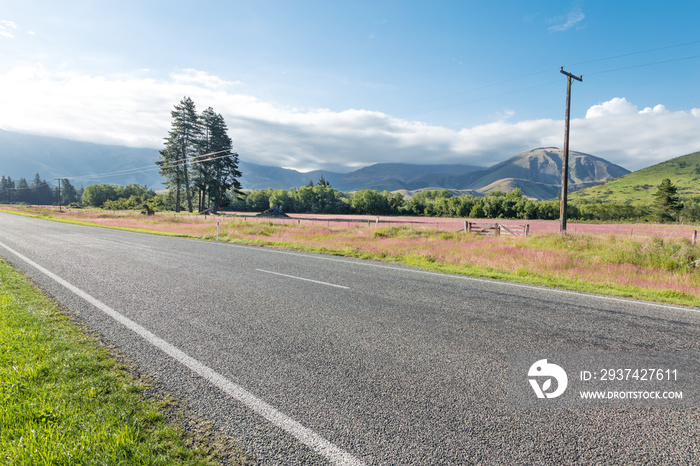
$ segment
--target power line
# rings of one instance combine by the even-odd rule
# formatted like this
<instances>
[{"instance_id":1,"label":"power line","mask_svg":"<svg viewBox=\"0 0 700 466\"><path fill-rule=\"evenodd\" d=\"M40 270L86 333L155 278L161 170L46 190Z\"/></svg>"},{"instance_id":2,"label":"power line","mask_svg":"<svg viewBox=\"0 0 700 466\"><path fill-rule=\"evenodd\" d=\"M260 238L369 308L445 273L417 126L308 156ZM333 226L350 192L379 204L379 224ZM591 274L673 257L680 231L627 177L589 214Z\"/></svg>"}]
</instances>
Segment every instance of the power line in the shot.
<instances>
[{"instance_id":1,"label":"power line","mask_svg":"<svg viewBox=\"0 0 700 466\"><path fill-rule=\"evenodd\" d=\"M580 65L621 58L636 55L664 50L681 47L689 45L700 44L700 40L688 42L650 49L622 54L608 57L589 60L570 64L564 66L567 67L576 66Z\"/></svg>"},{"instance_id":2,"label":"power line","mask_svg":"<svg viewBox=\"0 0 700 466\"><path fill-rule=\"evenodd\" d=\"M211 157L210 156L224 152L230 152L230 148L226 150L199 155L189 158L175 160L167 164L155 166L151 165L109 172L79 176L74 176L66 177L64 178L79 179L92 179L112 176L116 176L134 173L140 173L153 170L165 168L171 168L181 163L184 163L190 165L219 159L229 157L235 154L228 154L216 157ZM202 159L202 157L210 157L206 159Z\"/></svg>"},{"instance_id":3,"label":"power line","mask_svg":"<svg viewBox=\"0 0 700 466\"><path fill-rule=\"evenodd\" d=\"M524 79L558 70L560 67L551 67L541 70L521 75L508 79L496 81L482 85L466 90L423 101L414 105L420 105L447 99L495 86ZM692 41L655 48L636 51L617 55L594 59L573 63L568 65L564 65L565 68L615 59L687 46L691 45L700 44L700 40ZM507 92L439 108L411 114L409 116L417 115L445 109L502 96L554 83L554 81L530 87ZM628 69L632 69L636 67L648 66L675 61L679 61L693 58L697 58L697 56L661 61L648 64L615 69L586 74L586 76Z\"/></svg>"},{"instance_id":4,"label":"power line","mask_svg":"<svg viewBox=\"0 0 700 466\"><path fill-rule=\"evenodd\" d=\"M668 63L688 60L700 58L700 55L691 56L654 62L637 65L598 71L590 73L585 74L585 76L589 76L608 73L614 72L645 67Z\"/></svg>"}]
</instances>

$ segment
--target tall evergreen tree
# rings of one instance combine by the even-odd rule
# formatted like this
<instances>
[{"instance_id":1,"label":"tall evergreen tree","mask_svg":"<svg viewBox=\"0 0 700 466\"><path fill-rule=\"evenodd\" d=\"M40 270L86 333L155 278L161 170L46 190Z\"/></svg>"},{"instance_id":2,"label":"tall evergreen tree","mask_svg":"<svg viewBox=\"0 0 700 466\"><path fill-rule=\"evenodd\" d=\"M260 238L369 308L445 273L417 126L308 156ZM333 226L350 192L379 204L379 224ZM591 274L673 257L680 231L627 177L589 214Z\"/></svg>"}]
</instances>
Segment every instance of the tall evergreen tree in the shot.
<instances>
[{"instance_id":1,"label":"tall evergreen tree","mask_svg":"<svg viewBox=\"0 0 700 466\"><path fill-rule=\"evenodd\" d=\"M58 179L60 187L56 186L53 191L55 203L66 206L70 204L78 201L77 192L74 186L70 183L68 179L64 178Z\"/></svg>"},{"instance_id":2,"label":"tall evergreen tree","mask_svg":"<svg viewBox=\"0 0 700 466\"><path fill-rule=\"evenodd\" d=\"M10 183L11 179L9 177L7 178L3 175L0 179L0 203L6 203L4 204L10 203Z\"/></svg>"},{"instance_id":3,"label":"tall evergreen tree","mask_svg":"<svg viewBox=\"0 0 700 466\"><path fill-rule=\"evenodd\" d=\"M77 202L79 198L78 197L76 188L72 185L68 179L64 178L61 181L61 195L64 202L67 205L71 203Z\"/></svg>"},{"instance_id":4,"label":"tall evergreen tree","mask_svg":"<svg viewBox=\"0 0 700 466\"><path fill-rule=\"evenodd\" d=\"M8 202L12 203L16 202L17 198L17 192L15 182L8 176L7 180L8 196Z\"/></svg>"},{"instance_id":5,"label":"tall evergreen tree","mask_svg":"<svg viewBox=\"0 0 700 466\"><path fill-rule=\"evenodd\" d=\"M173 198L176 213L181 210L181 190L183 183L182 168L178 161L178 154L174 147L166 146L167 147L159 152L162 157L155 163L161 167L160 174L166 179L165 183L169 191L169 197Z\"/></svg>"},{"instance_id":6,"label":"tall evergreen tree","mask_svg":"<svg viewBox=\"0 0 700 466\"><path fill-rule=\"evenodd\" d=\"M157 163L161 168L160 173L166 178L169 189L176 189L176 211L180 211L181 190L184 189L189 213L193 211L192 196L192 188L188 165L197 154L201 132L201 127L194 103L189 97L184 97L171 113L172 123L168 136L165 140L165 148L160 152L161 158Z\"/></svg>"},{"instance_id":7,"label":"tall evergreen tree","mask_svg":"<svg viewBox=\"0 0 700 466\"><path fill-rule=\"evenodd\" d=\"M202 135L199 141L199 154L196 165L193 168L195 175L194 185L199 194L198 201L198 209L200 212L206 209L209 203L208 201L211 197L210 187L215 177L212 158L221 154L212 154L217 151L214 136L214 128L212 128L214 121L216 115L211 107L203 111L200 117L200 122L202 129ZM225 147L220 150L225 150Z\"/></svg>"},{"instance_id":8,"label":"tall evergreen tree","mask_svg":"<svg viewBox=\"0 0 700 466\"><path fill-rule=\"evenodd\" d=\"M15 191L16 195L15 202L23 203L29 203L30 195L29 186L25 178L20 178L17 184Z\"/></svg>"},{"instance_id":9,"label":"tall evergreen tree","mask_svg":"<svg viewBox=\"0 0 700 466\"><path fill-rule=\"evenodd\" d=\"M217 113L210 107L203 112L201 117L202 135L199 146L200 152L200 158L196 166L197 174L197 185L200 191L200 210L204 210L209 205L214 214L228 203L227 191L232 189L235 195L240 194L241 185L238 179L242 174L238 169L238 153L231 152L232 146L232 141L228 134L227 126L222 115Z\"/></svg>"},{"instance_id":10,"label":"tall evergreen tree","mask_svg":"<svg viewBox=\"0 0 700 466\"><path fill-rule=\"evenodd\" d=\"M658 222L675 221L677 215L683 207L683 206L677 193L677 187L667 178L662 181L657 190L653 195L654 198L653 207L656 213Z\"/></svg>"},{"instance_id":11,"label":"tall evergreen tree","mask_svg":"<svg viewBox=\"0 0 700 466\"><path fill-rule=\"evenodd\" d=\"M53 193L50 187L46 181L41 179L39 173L36 173L33 181L29 188L30 193L29 202L33 204L42 205L49 205L53 204Z\"/></svg>"}]
</instances>

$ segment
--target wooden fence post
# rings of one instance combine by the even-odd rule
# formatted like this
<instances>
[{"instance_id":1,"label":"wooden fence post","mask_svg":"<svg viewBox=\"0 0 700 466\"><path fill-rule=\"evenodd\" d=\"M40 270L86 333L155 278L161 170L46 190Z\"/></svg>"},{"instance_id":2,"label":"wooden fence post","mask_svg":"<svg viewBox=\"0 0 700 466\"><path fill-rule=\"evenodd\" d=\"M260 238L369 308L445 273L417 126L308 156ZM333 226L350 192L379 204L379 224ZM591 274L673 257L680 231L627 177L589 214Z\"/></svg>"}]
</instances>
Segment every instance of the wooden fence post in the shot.
<instances>
[{"instance_id":1,"label":"wooden fence post","mask_svg":"<svg viewBox=\"0 0 700 466\"><path fill-rule=\"evenodd\" d=\"M695 229L693 233L692 244L695 245L697 244L698 231L696 230Z\"/></svg>"}]
</instances>

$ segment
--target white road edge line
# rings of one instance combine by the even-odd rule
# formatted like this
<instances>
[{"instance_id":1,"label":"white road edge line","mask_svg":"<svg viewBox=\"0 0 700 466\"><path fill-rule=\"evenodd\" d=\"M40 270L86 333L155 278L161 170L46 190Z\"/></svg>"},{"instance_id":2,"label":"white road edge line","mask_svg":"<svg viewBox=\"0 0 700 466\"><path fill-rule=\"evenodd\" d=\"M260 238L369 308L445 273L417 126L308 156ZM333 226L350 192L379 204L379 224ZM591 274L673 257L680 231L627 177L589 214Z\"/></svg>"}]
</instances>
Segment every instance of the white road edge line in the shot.
<instances>
[{"instance_id":1,"label":"white road edge line","mask_svg":"<svg viewBox=\"0 0 700 466\"><path fill-rule=\"evenodd\" d=\"M4 244L0 242L1 246L14 255L97 308L144 339L224 392L273 424L283 430L333 463L340 465L363 465L364 463L316 433L297 422L264 401L258 398L239 385L230 381L215 371L149 331L105 304Z\"/></svg>"},{"instance_id":2,"label":"white road edge line","mask_svg":"<svg viewBox=\"0 0 700 466\"><path fill-rule=\"evenodd\" d=\"M349 287L330 283L326 282L309 279L280 273L261 269L255 269L256 271L271 274L293 279L311 282L314 283L334 287L344 289L350 289Z\"/></svg>"}]
</instances>

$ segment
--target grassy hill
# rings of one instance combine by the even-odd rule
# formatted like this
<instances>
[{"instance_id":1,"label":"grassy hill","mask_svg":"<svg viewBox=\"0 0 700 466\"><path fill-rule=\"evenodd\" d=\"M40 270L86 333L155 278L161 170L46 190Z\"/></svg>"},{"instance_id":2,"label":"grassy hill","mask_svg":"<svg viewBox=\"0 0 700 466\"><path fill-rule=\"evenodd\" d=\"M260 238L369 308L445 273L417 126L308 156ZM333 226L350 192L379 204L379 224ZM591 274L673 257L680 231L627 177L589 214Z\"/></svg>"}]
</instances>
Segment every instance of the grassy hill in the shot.
<instances>
[{"instance_id":1,"label":"grassy hill","mask_svg":"<svg viewBox=\"0 0 700 466\"><path fill-rule=\"evenodd\" d=\"M682 197L700 196L700 152L690 153L617 178L600 185L587 188L570 194L568 199L573 203L585 203L596 202L641 205L651 204L653 196L662 180L668 178L678 189L678 194Z\"/></svg>"},{"instance_id":2,"label":"grassy hill","mask_svg":"<svg viewBox=\"0 0 700 466\"><path fill-rule=\"evenodd\" d=\"M520 179L510 178L506 178L494 182L477 190L477 192L484 195L489 192L496 191L509 192L515 189L521 189L523 193L527 193L526 197L543 200L556 198L560 190L559 187L551 184L543 183Z\"/></svg>"}]
</instances>

